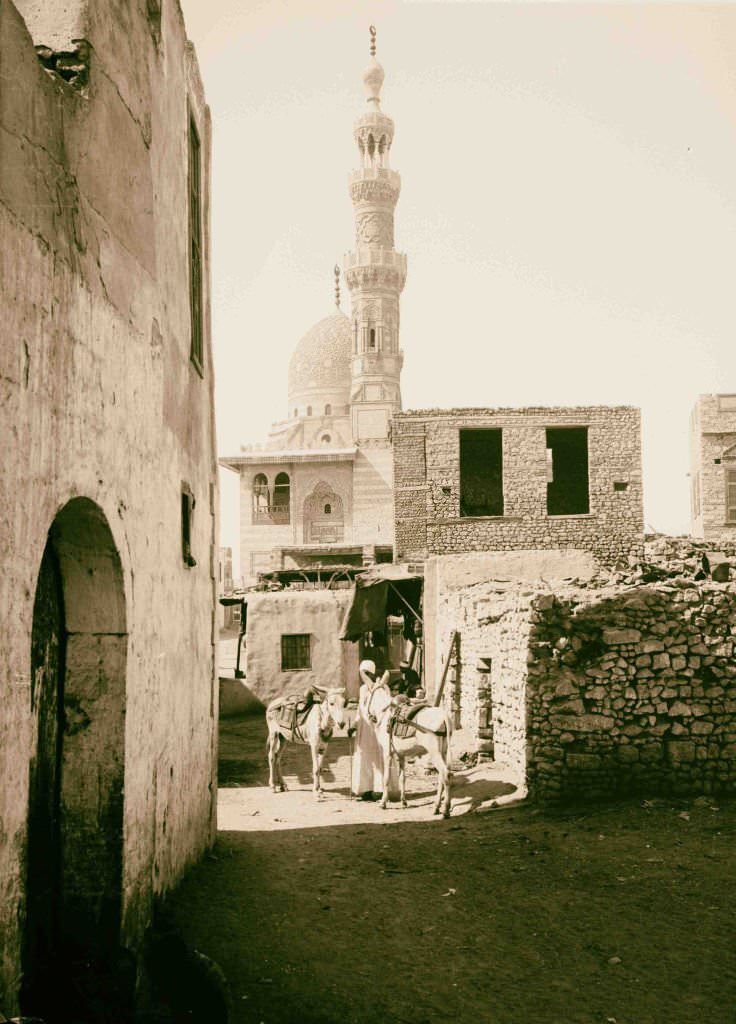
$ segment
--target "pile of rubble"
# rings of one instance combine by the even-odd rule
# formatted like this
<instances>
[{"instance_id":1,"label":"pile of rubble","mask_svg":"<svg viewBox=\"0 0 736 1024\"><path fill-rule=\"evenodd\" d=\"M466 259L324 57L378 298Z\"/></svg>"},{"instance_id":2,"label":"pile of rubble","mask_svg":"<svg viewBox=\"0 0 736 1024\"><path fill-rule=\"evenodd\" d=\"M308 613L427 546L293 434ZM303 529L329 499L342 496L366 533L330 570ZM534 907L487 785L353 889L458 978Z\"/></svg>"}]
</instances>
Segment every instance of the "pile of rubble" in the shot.
<instances>
[{"instance_id":1,"label":"pile of rubble","mask_svg":"<svg viewBox=\"0 0 736 1024\"><path fill-rule=\"evenodd\" d=\"M723 542L716 551L711 544L688 537L677 537L655 534L645 535L643 559L632 556L626 562L619 562L612 571L603 572L587 583L579 581L579 585L596 589L613 585L627 585L650 584L673 579L700 581L711 579L717 582L727 582L736 578L736 542Z\"/></svg>"}]
</instances>

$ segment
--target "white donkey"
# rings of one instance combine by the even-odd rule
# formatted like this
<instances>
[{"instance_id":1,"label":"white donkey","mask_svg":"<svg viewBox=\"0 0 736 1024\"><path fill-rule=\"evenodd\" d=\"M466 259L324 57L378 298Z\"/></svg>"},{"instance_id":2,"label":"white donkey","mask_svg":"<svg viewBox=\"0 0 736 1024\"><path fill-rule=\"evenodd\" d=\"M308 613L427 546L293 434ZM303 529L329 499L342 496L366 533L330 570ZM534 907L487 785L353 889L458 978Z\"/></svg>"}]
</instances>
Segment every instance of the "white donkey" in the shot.
<instances>
[{"instance_id":1,"label":"white donkey","mask_svg":"<svg viewBox=\"0 0 736 1024\"><path fill-rule=\"evenodd\" d=\"M450 743L452 731L451 719L445 708L423 705L417 708L395 700L376 711L376 733L382 753L383 765L383 789L380 807L386 808L389 786L389 776L392 756L398 760L401 807L407 807L405 788L405 759L426 753L438 773L438 784L433 813L439 815L441 806L444 819L450 816L451 798Z\"/></svg>"},{"instance_id":2,"label":"white donkey","mask_svg":"<svg viewBox=\"0 0 736 1024\"><path fill-rule=\"evenodd\" d=\"M324 690L313 686L315 701L301 711L295 702L283 697L272 700L265 711L268 730L269 785L275 793L286 791L280 763L282 750L287 742L303 743L310 747L312 758L313 780L313 790L318 796L322 793L321 780L322 761L334 727L344 728L346 721L345 711L346 697L345 688Z\"/></svg>"}]
</instances>

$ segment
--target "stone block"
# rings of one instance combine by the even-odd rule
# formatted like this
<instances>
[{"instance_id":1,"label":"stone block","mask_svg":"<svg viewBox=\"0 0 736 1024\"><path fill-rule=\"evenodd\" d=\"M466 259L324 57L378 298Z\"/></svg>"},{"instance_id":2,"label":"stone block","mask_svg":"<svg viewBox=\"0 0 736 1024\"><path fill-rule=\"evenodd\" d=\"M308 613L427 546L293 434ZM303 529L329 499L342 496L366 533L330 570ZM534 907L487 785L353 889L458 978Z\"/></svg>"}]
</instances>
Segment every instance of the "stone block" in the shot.
<instances>
[{"instance_id":1,"label":"stone block","mask_svg":"<svg viewBox=\"0 0 736 1024\"><path fill-rule=\"evenodd\" d=\"M631 644L638 643L641 639L641 634L639 630L622 628L607 628L603 630L602 637L604 644L611 645Z\"/></svg>"},{"instance_id":2,"label":"stone block","mask_svg":"<svg viewBox=\"0 0 736 1024\"><path fill-rule=\"evenodd\" d=\"M585 772L597 769L601 767L601 759L598 755L586 753L574 753L570 752L565 755L565 764L570 771L577 772Z\"/></svg>"},{"instance_id":3,"label":"stone block","mask_svg":"<svg viewBox=\"0 0 736 1024\"><path fill-rule=\"evenodd\" d=\"M696 747L694 743L689 741L669 740L666 745L667 757L673 764L688 763L694 761L696 754Z\"/></svg>"}]
</instances>

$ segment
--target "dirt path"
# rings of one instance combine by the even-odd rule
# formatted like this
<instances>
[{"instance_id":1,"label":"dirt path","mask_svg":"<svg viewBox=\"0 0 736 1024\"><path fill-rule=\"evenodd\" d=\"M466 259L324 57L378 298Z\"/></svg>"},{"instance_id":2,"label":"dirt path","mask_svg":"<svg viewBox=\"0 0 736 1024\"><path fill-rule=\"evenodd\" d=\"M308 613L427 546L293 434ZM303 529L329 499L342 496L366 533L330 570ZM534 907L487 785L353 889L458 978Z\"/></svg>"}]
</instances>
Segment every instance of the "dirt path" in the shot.
<instances>
[{"instance_id":1,"label":"dirt path","mask_svg":"<svg viewBox=\"0 0 736 1024\"><path fill-rule=\"evenodd\" d=\"M736 804L659 800L567 812L542 812L522 804L448 820L350 824L276 830L222 831L212 857L192 872L176 895L173 909L188 941L220 964L231 983L234 1024L433 1024L450 1020L462 1024L726 1024L736 1020L736 937L733 919L736 891ZM262 768L252 762L250 777L258 782Z\"/></svg>"}]
</instances>

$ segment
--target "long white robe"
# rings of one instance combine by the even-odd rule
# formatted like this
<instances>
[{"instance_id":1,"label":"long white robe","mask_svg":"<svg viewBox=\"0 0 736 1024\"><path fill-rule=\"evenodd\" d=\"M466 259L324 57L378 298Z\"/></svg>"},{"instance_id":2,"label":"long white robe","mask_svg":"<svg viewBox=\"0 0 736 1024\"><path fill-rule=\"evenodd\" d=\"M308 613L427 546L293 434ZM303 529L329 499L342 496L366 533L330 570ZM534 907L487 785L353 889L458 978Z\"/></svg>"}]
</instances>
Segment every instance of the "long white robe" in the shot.
<instances>
[{"instance_id":1,"label":"long white robe","mask_svg":"<svg viewBox=\"0 0 736 1024\"><path fill-rule=\"evenodd\" d=\"M364 683L360 686L355 746L352 775L352 792L359 796L367 792L379 793L383 791L383 764L382 753L377 739L375 725L371 720L370 715L378 717L391 701L391 695L388 686L382 678L370 684Z\"/></svg>"}]
</instances>

